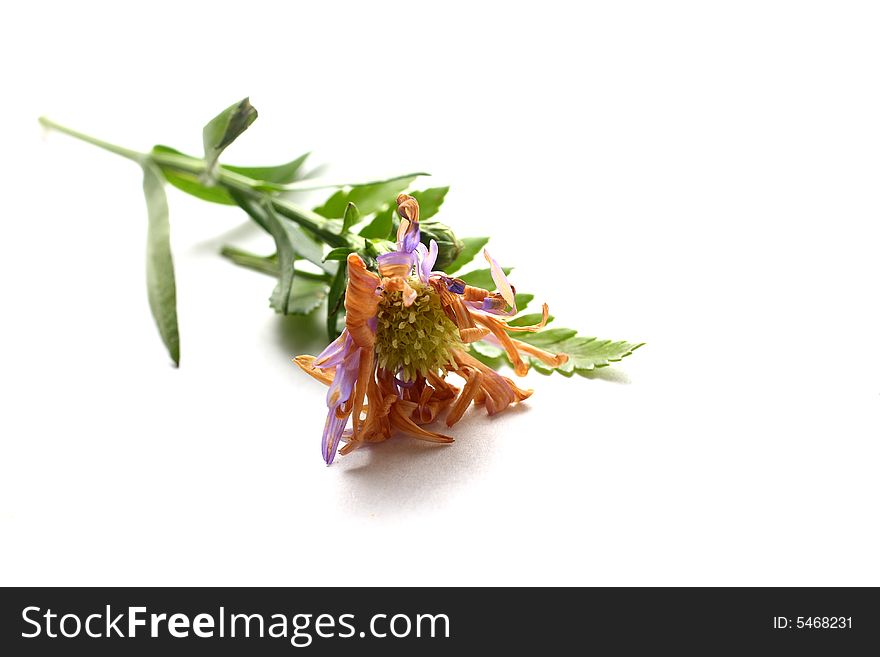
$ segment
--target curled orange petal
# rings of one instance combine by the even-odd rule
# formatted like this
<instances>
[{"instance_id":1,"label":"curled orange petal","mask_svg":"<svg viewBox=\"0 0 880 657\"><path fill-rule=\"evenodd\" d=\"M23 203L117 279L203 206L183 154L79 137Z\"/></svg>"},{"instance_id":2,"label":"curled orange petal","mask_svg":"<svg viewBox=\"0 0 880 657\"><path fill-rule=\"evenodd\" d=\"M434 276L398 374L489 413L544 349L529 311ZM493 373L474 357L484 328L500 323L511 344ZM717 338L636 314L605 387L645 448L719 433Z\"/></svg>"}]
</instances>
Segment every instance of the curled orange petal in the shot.
<instances>
[{"instance_id":1,"label":"curled orange petal","mask_svg":"<svg viewBox=\"0 0 880 657\"><path fill-rule=\"evenodd\" d=\"M375 335L372 329L366 323L376 316L379 299L376 290L380 283L380 278L367 269L362 259L356 254L350 254L347 259L348 271L348 281L345 298L346 320L346 326L355 344L362 348L372 348L375 342Z\"/></svg>"}]
</instances>

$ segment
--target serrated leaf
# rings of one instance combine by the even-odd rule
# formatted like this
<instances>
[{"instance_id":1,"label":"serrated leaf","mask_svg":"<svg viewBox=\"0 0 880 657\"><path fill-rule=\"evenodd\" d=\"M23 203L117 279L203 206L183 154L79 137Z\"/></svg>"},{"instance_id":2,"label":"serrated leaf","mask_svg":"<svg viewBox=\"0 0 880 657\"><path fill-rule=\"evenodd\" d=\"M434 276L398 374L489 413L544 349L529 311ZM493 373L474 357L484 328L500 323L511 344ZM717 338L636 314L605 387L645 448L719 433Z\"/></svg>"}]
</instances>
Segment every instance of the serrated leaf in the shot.
<instances>
[{"instance_id":1,"label":"serrated leaf","mask_svg":"<svg viewBox=\"0 0 880 657\"><path fill-rule=\"evenodd\" d=\"M572 329L560 329L556 328L529 334L518 334L515 338L556 354L563 353L569 356L568 361L553 370L565 375L576 373L582 374L610 364L630 355L645 343L632 343L624 341L601 340L593 337L566 335ZM540 364L540 368L536 363L537 359L529 358L537 369L547 369L546 365ZM556 335L561 339L553 339Z\"/></svg>"},{"instance_id":2,"label":"serrated leaf","mask_svg":"<svg viewBox=\"0 0 880 657\"><path fill-rule=\"evenodd\" d=\"M270 298L270 306L277 312L283 314L307 314L316 309L327 296L328 288L327 284L319 281L310 280L300 277L295 277L289 293L285 293L281 281L276 286Z\"/></svg>"},{"instance_id":3,"label":"serrated leaf","mask_svg":"<svg viewBox=\"0 0 880 657\"><path fill-rule=\"evenodd\" d=\"M228 107L206 124L203 130L203 141L207 171L212 172L221 153L257 119L257 111L250 103L248 97L244 99Z\"/></svg>"},{"instance_id":4,"label":"serrated leaf","mask_svg":"<svg viewBox=\"0 0 880 657\"><path fill-rule=\"evenodd\" d=\"M414 197L419 203L419 221L427 220L437 214L449 190L449 186L445 186L410 192L410 195Z\"/></svg>"},{"instance_id":5,"label":"serrated leaf","mask_svg":"<svg viewBox=\"0 0 880 657\"><path fill-rule=\"evenodd\" d=\"M465 237L460 239L465 244L461 252L451 265L447 266L444 271L448 274L452 274L458 271L465 265L472 261L476 255L480 252L489 241L489 237Z\"/></svg>"},{"instance_id":6,"label":"serrated leaf","mask_svg":"<svg viewBox=\"0 0 880 657\"><path fill-rule=\"evenodd\" d=\"M471 342L469 345L473 351L489 359L496 359L501 357L505 353L503 348L497 346L484 341Z\"/></svg>"},{"instance_id":7,"label":"serrated leaf","mask_svg":"<svg viewBox=\"0 0 880 657\"><path fill-rule=\"evenodd\" d=\"M542 321L543 315L542 313L530 313L528 314L520 315L506 323L510 326L517 327L529 326L533 326L538 324ZM551 315L548 315L547 323L549 323L555 318Z\"/></svg>"},{"instance_id":8,"label":"serrated leaf","mask_svg":"<svg viewBox=\"0 0 880 657\"><path fill-rule=\"evenodd\" d=\"M363 185L353 186L346 190L340 190L335 193L322 205L315 209L316 213L326 218L342 218L348 203L354 203L362 215L366 216L386 208L395 201L398 194L408 187L417 176L407 176ZM376 235L375 237L386 237L387 235Z\"/></svg>"},{"instance_id":9,"label":"serrated leaf","mask_svg":"<svg viewBox=\"0 0 880 657\"><path fill-rule=\"evenodd\" d=\"M305 153L297 158L281 165L257 167L245 167L230 165L221 165L222 168L256 180L266 182L278 184L286 184L298 181L304 178L304 176L299 175L306 160L311 153Z\"/></svg>"},{"instance_id":10,"label":"serrated leaf","mask_svg":"<svg viewBox=\"0 0 880 657\"><path fill-rule=\"evenodd\" d=\"M349 231L352 226L360 220L360 213L358 208L353 202L349 202L345 209L342 219L341 233L345 233Z\"/></svg>"},{"instance_id":11,"label":"serrated leaf","mask_svg":"<svg viewBox=\"0 0 880 657\"><path fill-rule=\"evenodd\" d=\"M164 181L161 171L153 164L148 162L143 165L144 174L143 187L148 215L147 248L147 281L149 305L161 337L175 365L179 365L180 357L180 343L176 304L176 286L173 262L170 245L170 227L167 200L164 189Z\"/></svg>"},{"instance_id":12,"label":"serrated leaf","mask_svg":"<svg viewBox=\"0 0 880 657\"><path fill-rule=\"evenodd\" d=\"M486 289L491 291L495 289L495 284L489 268L470 271L457 277L463 280L469 285ZM509 274L513 269L509 267L503 267L504 274Z\"/></svg>"},{"instance_id":13,"label":"serrated leaf","mask_svg":"<svg viewBox=\"0 0 880 657\"><path fill-rule=\"evenodd\" d=\"M487 356L472 348L470 351L470 355L486 365L496 370L500 368L503 364L507 362L504 356L491 357ZM471 343L471 347L477 343Z\"/></svg>"},{"instance_id":14,"label":"serrated leaf","mask_svg":"<svg viewBox=\"0 0 880 657\"><path fill-rule=\"evenodd\" d=\"M547 375L551 375L554 371L554 369L545 364L541 361L534 358L526 357L525 359L529 361L532 369L540 374L547 376Z\"/></svg>"},{"instance_id":15,"label":"serrated leaf","mask_svg":"<svg viewBox=\"0 0 880 657\"><path fill-rule=\"evenodd\" d=\"M576 330L565 328L555 328L539 331L533 334L525 334L517 333L512 336L517 339L522 339L524 335L528 335L528 339L524 340L535 346L546 348L546 347L563 341L576 336Z\"/></svg>"}]
</instances>

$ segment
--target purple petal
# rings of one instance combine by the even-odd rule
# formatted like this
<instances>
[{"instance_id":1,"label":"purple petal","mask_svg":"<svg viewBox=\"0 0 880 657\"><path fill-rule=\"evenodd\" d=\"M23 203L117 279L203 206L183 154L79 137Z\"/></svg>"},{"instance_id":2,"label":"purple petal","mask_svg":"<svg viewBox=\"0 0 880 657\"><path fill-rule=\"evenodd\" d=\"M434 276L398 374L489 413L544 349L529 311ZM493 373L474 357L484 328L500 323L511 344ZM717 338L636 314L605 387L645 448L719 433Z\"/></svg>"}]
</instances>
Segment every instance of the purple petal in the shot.
<instances>
[{"instance_id":1,"label":"purple petal","mask_svg":"<svg viewBox=\"0 0 880 657\"><path fill-rule=\"evenodd\" d=\"M438 246L435 240L431 238L430 243L430 249L426 249L424 245L420 243L417 248L420 257L419 268L419 275L420 279L423 283L427 283L437 259L438 253Z\"/></svg>"},{"instance_id":2,"label":"purple petal","mask_svg":"<svg viewBox=\"0 0 880 657\"><path fill-rule=\"evenodd\" d=\"M350 412L339 417L338 411L349 399L356 382L360 359L360 350L356 348L350 348L338 368L327 394L328 414L322 439L322 452L325 462L329 465L334 459L340 439L347 423Z\"/></svg>"},{"instance_id":3,"label":"purple petal","mask_svg":"<svg viewBox=\"0 0 880 657\"><path fill-rule=\"evenodd\" d=\"M414 257L411 253L402 251L394 251L381 254L377 257L377 262L379 266L389 266L407 264L412 267L414 261Z\"/></svg>"},{"instance_id":4,"label":"purple petal","mask_svg":"<svg viewBox=\"0 0 880 657\"><path fill-rule=\"evenodd\" d=\"M315 367L323 369L337 366L350 351L352 344L351 338L347 330L343 330L339 337L328 345L316 358L314 362Z\"/></svg>"},{"instance_id":5,"label":"purple petal","mask_svg":"<svg viewBox=\"0 0 880 657\"><path fill-rule=\"evenodd\" d=\"M420 242L420 230L418 221L414 222L404 219L401 223L398 233L398 241L397 239L398 250L406 253L410 253L414 251Z\"/></svg>"},{"instance_id":6,"label":"purple petal","mask_svg":"<svg viewBox=\"0 0 880 657\"><path fill-rule=\"evenodd\" d=\"M447 277L443 279L446 284L449 291L455 294L463 294L465 290L465 283L459 279L449 278L451 277Z\"/></svg>"},{"instance_id":7,"label":"purple petal","mask_svg":"<svg viewBox=\"0 0 880 657\"><path fill-rule=\"evenodd\" d=\"M490 314L495 315L509 317L516 315L518 311L515 307L509 310L505 310L506 302L497 298L493 301L489 296L481 302L465 301L465 304L470 308Z\"/></svg>"},{"instance_id":8,"label":"purple petal","mask_svg":"<svg viewBox=\"0 0 880 657\"><path fill-rule=\"evenodd\" d=\"M341 437L347 423L350 412L340 418L337 412L341 406L347 402L351 396L351 392L357 380L357 375L361 360L361 351L355 347L347 331L343 333L348 339L344 341L344 347L331 357L338 362L336 373L327 392L327 420L324 424L324 435L321 441L321 452L327 465L332 464ZM339 342L338 338L334 343Z\"/></svg>"},{"instance_id":9,"label":"purple petal","mask_svg":"<svg viewBox=\"0 0 880 657\"><path fill-rule=\"evenodd\" d=\"M360 349L354 349L351 353L347 354L341 364L337 367L335 376L328 389L327 396L327 402L328 408L332 411L347 401L350 396L356 380L360 357Z\"/></svg>"},{"instance_id":10,"label":"purple petal","mask_svg":"<svg viewBox=\"0 0 880 657\"><path fill-rule=\"evenodd\" d=\"M322 455L327 465L330 465L334 460L338 447L339 442L345 428L348 418L340 418L336 417L335 410L331 410L328 415L325 425L322 442Z\"/></svg>"},{"instance_id":11,"label":"purple petal","mask_svg":"<svg viewBox=\"0 0 880 657\"><path fill-rule=\"evenodd\" d=\"M481 309L487 312L494 312L503 311L507 305L504 299L496 297L487 297L482 300Z\"/></svg>"}]
</instances>

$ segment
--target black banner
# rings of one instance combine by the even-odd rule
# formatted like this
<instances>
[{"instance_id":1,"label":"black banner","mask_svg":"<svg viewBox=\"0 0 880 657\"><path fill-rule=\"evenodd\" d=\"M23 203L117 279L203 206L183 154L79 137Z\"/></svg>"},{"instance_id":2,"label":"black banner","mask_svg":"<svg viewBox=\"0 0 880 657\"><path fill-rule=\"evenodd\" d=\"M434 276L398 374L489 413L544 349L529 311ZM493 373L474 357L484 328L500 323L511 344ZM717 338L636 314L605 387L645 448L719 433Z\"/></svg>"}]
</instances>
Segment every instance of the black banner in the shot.
<instances>
[{"instance_id":1,"label":"black banner","mask_svg":"<svg viewBox=\"0 0 880 657\"><path fill-rule=\"evenodd\" d=\"M0 651L5 655L105 655L154 654L163 656L205 654L289 655L304 652L311 654L346 654L365 650L393 654L447 654L463 648L485 648L517 654L568 654L595 649L627 654L650 647L679 654L712 654L733 649L762 654L864 654L880 646L880 600L876 589L808 588L658 588L596 589L506 588L497 589L425 588L342 589L252 588L24 588L2 590Z\"/></svg>"}]
</instances>

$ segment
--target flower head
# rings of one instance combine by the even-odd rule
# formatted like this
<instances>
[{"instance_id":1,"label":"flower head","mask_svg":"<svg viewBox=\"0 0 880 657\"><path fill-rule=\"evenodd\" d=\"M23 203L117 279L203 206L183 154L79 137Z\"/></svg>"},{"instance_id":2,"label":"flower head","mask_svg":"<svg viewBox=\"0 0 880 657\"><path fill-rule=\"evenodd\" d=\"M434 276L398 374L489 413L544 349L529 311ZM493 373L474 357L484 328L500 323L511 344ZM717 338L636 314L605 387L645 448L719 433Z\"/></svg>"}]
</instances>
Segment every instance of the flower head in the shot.
<instances>
[{"instance_id":1,"label":"flower head","mask_svg":"<svg viewBox=\"0 0 880 657\"><path fill-rule=\"evenodd\" d=\"M371 272L357 254L348 255L348 283L345 296L346 324L342 334L316 357L299 355L294 361L306 372L329 387L327 397L328 412L322 443L322 456L330 465L342 440L347 442L340 450L343 455L366 443L385 441L396 431L430 442L451 443L451 436L425 429L445 412L445 425L453 426L472 403L483 405L491 416L532 395L469 354L467 344L485 338L505 349L518 376L525 375L529 367L519 354L524 353L557 367L568 357L553 354L512 338L508 333L539 330L547 322L548 310L544 303L542 321L535 326L511 327L504 319L517 313L514 290L500 266L484 251L497 291L491 292L434 270L438 249L434 239L427 248L420 243L419 208L416 198L403 194L396 199L401 220L395 251L378 256L378 274ZM461 389L445 380L448 374L456 373L464 382Z\"/></svg>"}]
</instances>

